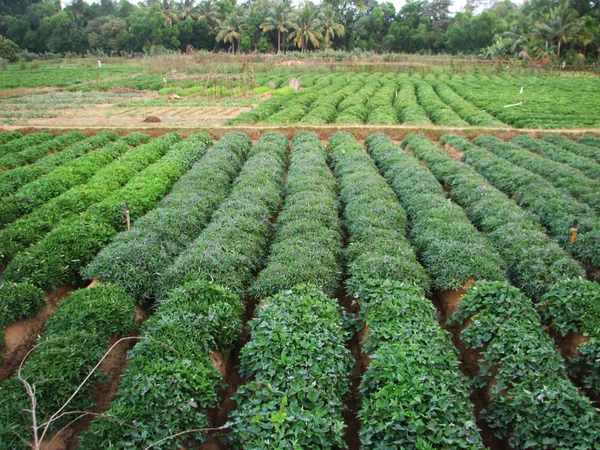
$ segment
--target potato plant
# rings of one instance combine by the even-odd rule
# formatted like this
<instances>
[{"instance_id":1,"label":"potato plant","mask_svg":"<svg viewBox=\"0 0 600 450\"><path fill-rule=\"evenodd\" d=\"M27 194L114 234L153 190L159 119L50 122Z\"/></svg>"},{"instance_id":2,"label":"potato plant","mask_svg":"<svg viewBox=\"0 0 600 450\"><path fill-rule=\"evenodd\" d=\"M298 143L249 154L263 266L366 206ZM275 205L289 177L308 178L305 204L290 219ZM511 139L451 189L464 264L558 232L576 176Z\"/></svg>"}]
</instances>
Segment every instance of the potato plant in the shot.
<instances>
[{"instance_id":1,"label":"potato plant","mask_svg":"<svg viewBox=\"0 0 600 450\"><path fill-rule=\"evenodd\" d=\"M453 290L459 288L472 279L503 280L506 276L501 267L501 261L498 255L492 251L485 240L472 225L461 208L447 199L441 186L430 171L416 159L393 144L390 138L380 133L368 137L366 143L379 168L393 188L408 216L410 229L409 238L427 271L432 281L432 288L439 290ZM404 145L411 149L415 135L409 135L405 138Z\"/></svg>"},{"instance_id":2,"label":"potato plant","mask_svg":"<svg viewBox=\"0 0 600 450\"><path fill-rule=\"evenodd\" d=\"M167 270L161 280L163 293L186 282L201 279L209 280L227 288L240 295L245 292L255 273L263 267L272 230L270 220L276 212L282 200L282 180L285 173L288 142L286 137L279 133L265 133L250 151L249 157L234 184L231 193L214 214L210 223Z\"/></svg>"},{"instance_id":3,"label":"potato plant","mask_svg":"<svg viewBox=\"0 0 600 450\"><path fill-rule=\"evenodd\" d=\"M0 145L0 157L5 157L9 154L16 153L23 151L31 147L53 139L55 136L49 133L31 133L33 134L24 135L17 139L11 140L5 143Z\"/></svg>"},{"instance_id":4,"label":"potato plant","mask_svg":"<svg viewBox=\"0 0 600 450\"><path fill-rule=\"evenodd\" d=\"M246 450L270 448L274 449L305 448L333 449L345 447L343 437L345 425L342 417L343 399L351 387L348 376L351 372L352 359L349 351L345 346L347 335L343 328L339 307L336 300L329 298L313 285L299 285L292 289L284 289L276 295L263 300L250 324L252 339L243 347L240 357L240 372L247 380L233 396L239 407L231 413L230 423L233 440Z\"/></svg>"},{"instance_id":5,"label":"potato plant","mask_svg":"<svg viewBox=\"0 0 600 450\"><path fill-rule=\"evenodd\" d=\"M0 197L6 196L15 192L21 187L49 173L56 168L89 152L100 148L117 139L118 135L116 133L104 131L89 139L69 147L61 152L44 157L32 164L22 167L16 168L8 172L0 173Z\"/></svg>"},{"instance_id":6,"label":"potato plant","mask_svg":"<svg viewBox=\"0 0 600 450\"><path fill-rule=\"evenodd\" d=\"M98 368L62 412L70 414L56 414L69 399L107 350L110 338L128 335L134 330L136 310L134 300L114 285L106 285L76 291L64 299L47 323L44 331L37 341L35 350L31 353L22 370L22 377L35 388L38 437L43 431L46 423L50 420L46 437L50 436L84 412L91 412L96 403L95 395L96 383L106 379L105 372ZM12 450L29 448L28 441L32 439L33 423L26 409L31 409L31 403L23 384L14 376L0 386L0 449Z\"/></svg>"},{"instance_id":7,"label":"potato plant","mask_svg":"<svg viewBox=\"0 0 600 450\"><path fill-rule=\"evenodd\" d=\"M323 145L315 133L301 132L293 138L289 169L284 190L286 196L284 209L278 216L275 239L270 251L267 267L261 272L251 288L251 292L258 297L263 298L302 283L310 283L316 285L328 295L334 294L341 277L340 261L342 246L341 226L338 215L338 205L335 180L327 165L327 155Z\"/></svg>"},{"instance_id":8,"label":"potato plant","mask_svg":"<svg viewBox=\"0 0 600 450\"><path fill-rule=\"evenodd\" d=\"M57 137L48 141L27 148L17 153L12 153L0 158L0 170L8 170L34 162L50 153L58 152L69 146L85 139L87 137L82 133L76 132L72 132L65 135Z\"/></svg>"},{"instance_id":9,"label":"potato plant","mask_svg":"<svg viewBox=\"0 0 600 450\"><path fill-rule=\"evenodd\" d=\"M138 300L156 298L160 287L160 276L173 262L177 256L185 250L208 224L214 212L230 192L233 179L237 176L251 146L251 141L247 135L235 132L226 135L207 151L205 155L181 179L155 209L137 221L130 231L124 231L118 234L110 245L103 249L90 265L84 271L86 278L115 282ZM209 135L197 135L198 140L208 145L211 141Z\"/></svg>"},{"instance_id":10,"label":"potato plant","mask_svg":"<svg viewBox=\"0 0 600 450\"><path fill-rule=\"evenodd\" d=\"M123 156L102 168L84 184L74 187L25 216L13 222L0 232L0 263L7 263L18 253L41 239L49 232L67 219L72 218L75 214L84 212L87 208L109 196L113 192L119 189L132 177L148 165L159 159L169 148L166 142L159 138L152 143L129 150ZM136 146L151 139L148 135L133 133L122 139L131 146Z\"/></svg>"},{"instance_id":11,"label":"potato plant","mask_svg":"<svg viewBox=\"0 0 600 450\"><path fill-rule=\"evenodd\" d=\"M481 414L497 437L508 440L510 447L515 449L538 448L572 449L577 448L596 449L600 438L600 416L589 400L570 381L564 367L564 361L557 351L552 340L542 327L532 302L517 289L504 282L479 281L470 289L449 321L465 326L459 336L466 346L481 353L479 363L479 373L474 379L474 384L489 391L490 401Z\"/></svg>"},{"instance_id":12,"label":"potato plant","mask_svg":"<svg viewBox=\"0 0 600 450\"><path fill-rule=\"evenodd\" d=\"M67 283L78 285L83 281L80 272L110 240L118 231L125 228L124 211L124 203L129 201L131 222L133 222L153 208L172 186L206 150L205 144L198 144L193 140L176 145L182 139L178 134L173 133L160 137L162 143L171 149L159 161L151 165L130 180L126 185L104 200L96 204L82 215L71 219L55 228L36 244L21 253L11 261L2 275L2 279L28 281L48 291Z\"/></svg>"},{"instance_id":13,"label":"potato plant","mask_svg":"<svg viewBox=\"0 0 600 450\"><path fill-rule=\"evenodd\" d=\"M1 132L0 135L0 145L3 145L13 140L22 138L23 136L21 133L17 132Z\"/></svg>"}]
</instances>

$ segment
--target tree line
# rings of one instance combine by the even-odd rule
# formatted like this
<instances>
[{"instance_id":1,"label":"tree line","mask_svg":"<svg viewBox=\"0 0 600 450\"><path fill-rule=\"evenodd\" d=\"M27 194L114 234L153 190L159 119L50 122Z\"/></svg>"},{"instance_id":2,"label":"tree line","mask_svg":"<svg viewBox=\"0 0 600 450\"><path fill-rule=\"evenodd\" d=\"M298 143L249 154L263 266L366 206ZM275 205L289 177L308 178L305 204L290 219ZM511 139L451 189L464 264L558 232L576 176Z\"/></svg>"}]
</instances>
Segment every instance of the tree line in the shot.
<instances>
[{"instance_id":1,"label":"tree line","mask_svg":"<svg viewBox=\"0 0 600 450\"><path fill-rule=\"evenodd\" d=\"M392 3L373 0L323 0L317 5L309 1L293 6L290 0L217 0L144 0L135 5L127 0L102 0L98 3L87 4L84 0L69 0L63 7L59 0L0 0L0 55L10 56L6 49L12 49L13 56L22 51L35 53L80 54L97 53L128 56L155 51L197 49L238 52L262 52L311 51L325 49L354 51L359 50L384 52L474 54L492 58L505 57L566 59L597 59L600 42L600 1L576 0L528 0L520 6L508 0L469 0L464 11L452 15L449 11L452 0L410 0L397 11Z\"/></svg>"}]
</instances>

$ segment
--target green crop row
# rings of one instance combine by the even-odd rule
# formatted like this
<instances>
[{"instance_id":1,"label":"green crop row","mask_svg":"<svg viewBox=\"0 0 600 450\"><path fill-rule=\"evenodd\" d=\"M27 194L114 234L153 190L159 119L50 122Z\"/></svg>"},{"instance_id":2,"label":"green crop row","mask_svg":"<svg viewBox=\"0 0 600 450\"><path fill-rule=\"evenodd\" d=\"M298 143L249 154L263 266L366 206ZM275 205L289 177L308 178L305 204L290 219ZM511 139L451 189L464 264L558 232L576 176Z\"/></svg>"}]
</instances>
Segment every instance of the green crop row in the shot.
<instances>
[{"instance_id":1,"label":"green crop row","mask_svg":"<svg viewBox=\"0 0 600 450\"><path fill-rule=\"evenodd\" d=\"M335 172L338 176L345 221L350 237L347 259L350 278L346 283L350 294L360 298L368 331L364 336L363 350L372 359L361 381L362 406L359 415L361 422L360 433L362 448L390 448L401 446L424 448L428 445L476 449L482 446L468 394L468 382L458 368L458 358L449 338L439 326L435 306L423 296L430 283L404 235L406 217L392 189L379 174L375 165L359 144L348 133L338 133L330 139ZM396 335L409 338L396 339Z\"/></svg>"},{"instance_id":2,"label":"green crop row","mask_svg":"<svg viewBox=\"0 0 600 450\"><path fill-rule=\"evenodd\" d=\"M484 135L473 140L475 144L512 163L539 175L543 177L553 185L566 191L579 200L588 204L598 212L600 212L600 183L585 177L581 171L536 155L530 151L537 151L542 144L538 144L536 140L530 136L521 136L513 139L512 143L504 142L502 139Z\"/></svg>"},{"instance_id":3,"label":"green crop row","mask_svg":"<svg viewBox=\"0 0 600 450\"><path fill-rule=\"evenodd\" d=\"M363 85L359 80L341 80L348 82L342 88L328 93L328 95L321 95L316 101L313 106L306 116L304 116L300 122L307 124L324 124L331 123L335 120L338 105L347 97L358 91Z\"/></svg>"},{"instance_id":4,"label":"green crop row","mask_svg":"<svg viewBox=\"0 0 600 450\"><path fill-rule=\"evenodd\" d=\"M17 132L1 132L0 135L0 145L3 145L11 141L22 138L23 136L21 133Z\"/></svg>"},{"instance_id":5,"label":"green crop row","mask_svg":"<svg viewBox=\"0 0 600 450\"><path fill-rule=\"evenodd\" d=\"M437 125L458 126L468 126L469 124L458 115L454 110L441 100L432 87L425 81L414 78L413 82L416 88L416 95L419 103L427 113L430 119Z\"/></svg>"},{"instance_id":6,"label":"green crop row","mask_svg":"<svg viewBox=\"0 0 600 450\"><path fill-rule=\"evenodd\" d=\"M548 231L551 236L558 241L560 245L587 268L600 268L600 224L591 208L578 202L570 196L535 174L511 163L461 138L452 140L451 145L464 152L464 160L490 181L492 185L513 198L517 203L532 212L534 216ZM571 245L571 230L573 219L579 218L578 227L579 231L574 245ZM480 136L478 142L485 143L488 137ZM496 142L493 137L491 141Z\"/></svg>"},{"instance_id":7,"label":"green crop row","mask_svg":"<svg viewBox=\"0 0 600 450\"><path fill-rule=\"evenodd\" d=\"M311 105L315 102L322 92L324 96L329 90L336 89L338 87L333 88L329 87L316 92L312 90L302 91L297 94L289 101L285 105L281 110L262 121L265 125L279 125L299 122L307 113L310 109Z\"/></svg>"},{"instance_id":8,"label":"green crop row","mask_svg":"<svg viewBox=\"0 0 600 450\"><path fill-rule=\"evenodd\" d=\"M173 146L168 153L156 163L150 166L131 179L123 188L114 192L111 196L96 204L82 215L67 221L51 231L39 242L15 257L8 265L1 277L6 280L28 281L48 292L66 283L76 285L81 284L80 270L87 265L118 231L125 228L125 220L124 216L125 202L129 202L129 212L132 222L154 208L160 199L165 196L172 186L192 165L206 149L205 144L192 141L172 146L182 140L178 134L172 133L159 138L161 143L169 147Z\"/></svg>"},{"instance_id":9,"label":"green crop row","mask_svg":"<svg viewBox=\"0 0 600 450\"><path fill-rule=\"evenodd\" d=\"M4 345L5 341L4 329L13 322L35 316L40 309L45 305L44 294L42 290L28 283L18 283L2 282L0 285L0 348Z\"/></svg>"},{"instance_id":10,"label":"green crop row","mask_svg":"<svg viewBox=\"0 0 600 450\"><path fill-rule=\"evenodd\" d=\"M107 285L76 291L62 301L47 323L44 331L21 371L21 376L34 388L36 403L36 421L38 438L47 429L46 439L52 436L56 431L76 418L92 411L96 403L95 397L96 383L106 381L106 373L100 368L84 383L75 397L71 397L106 351L111 338L128 335L135 327L136 308L134 300L115 286ZM0 388L0 449L10 450L31 448L28 443L32 438L33 423L31 414L26 413L31 407L31 402L22 383L15 377L6 381Z\"/></svg>"},{"instance_id":11,"label":"green crop row","mask_svg":"<svg viewBox=\"0 0 600 450\"><path fill-rule=\"evenodd\" d=\"M450 106L453 110L457 112L460 117L472 125L498 127L506 127L506 124L497 119L484 110L477 107L459 95L446 84L436 80L430 81L435 91L444 102Z\"/></svg>"},{"instance_id":12,"label":"green crop row","mask_svg":"<svg viewBox=\"0 0 600 450\"><path fill-rule=\"evenodd\" d=\"M479 372L474 381L475 385L489 392L489 403L480 413L498 439L507 439L510 447L516 449L534 448L587 449L597 448L600 441L600 416L589 400L569 381L563 362L551 339L541 326L539 317L531 301L518 290L504 282L477 282L467 293L449 321L465 327L460 334L460 338L467 348L480 352Z\"/></svg>"},{"instance_id":13,"label":"green crop row","mask_svg":"<svg viewBox=\"0 0 600 450\"><path fill-rule=\"evenodd\" d=\"M424 136L421 141L413 144L415 156L425 161L440 182L452 187L452 198L465 209L472 222L485 233L487 240L502 257L506 264L510 281L536 302L545 323L549 323L564 336L570 331L578 332L591 337L593 342L579 346L580 354L569 358L570 368L577 368L583 364L588 372L585 376L588 388L599 390L600 366L598 359L600 355L597 339L600 333L594 324L600 322L600 308L591 298L600 298L600 285L583 279L585 273L579 265L564 252L556 242L551 240L531 215L523 210L506 196L488 183L486 179L469 166L453 159ZM441 138L442 143L453 143L462 137L447 135Z\"/></svg>"},{"instance_id":14,"label":"green crop row","mask_svg":"<svg viewBox=\"0 0 600 450\"><path fill-rule=\"evenodd\" d=\"M528 296L538 301L551 284L559 280L585 276L583 269L555 242L550 239L531 214L521 208L500 191L490 185L488 181L471 167L449 157L445 152L424 136L412 138L411 147L414 153L419 159L424 160L439 182L452 188L452 199L464 208L470 220L484 233L488 242L501 256L505 263L509 279ZM446 135L441 138L442 144L456 145L463 137L452 135Z\"/></svg>"},{"instance_id":15,"label":"green crop row","mask_svg":"<svg viewBox=\"0 0 600 450\"><path fill-rule=\"evenodd\" d=\"M129 354L129 366L121 377L119 389L109 409L93 421L88 431L83 434L80 448L94 450L102 448L126 449L131 448L145 448L163 439L167 439L153 448L161 449L179 448L193 441L203 441L207 433L195 430L209 427L208 413L218 408L221 400L216 388L225 384L210 358L212 353L229 351L241 332L244 307L239 297L227 290L205 281L194 281L170 292L166 298L160 300L155 312L142 328L140 341ZM176 433L185 433L172 438Z\"/></svg>"},{"instance_id":16,"label":"green crop row","mask_svg":"<svg viewBox=\"0 0 600 450\"><path fill-rule=\"evenodd\" d=\"M472 279L501 280L505 279L500 259L489 247L486 242L469 221L465 213L459 206L448 201L441 186L430 171L416 159L393 144L389 137L379 133L369 137L366 142L370 152L378 166L396 193L410 220L410 240L432 280L432 287L437 290L457 289ZM403 143L410 148L418 137L417 135L408 135Z\"/></svg>"},{"instance_id":17,"label":"green crop row","mask_svg":"<svg viewBox=\"0 0 600 450\"><path fill-rule=\"evenodd\" d=\"M54 138L54 135L47 133L32 133L34 134L25 135L20 138L12 140L4 144L0 145L0 157L4 157L9 154L14 153L20 152L27 149L32 146L37 145Z\"/></svg>"},{"instance_id":18,"label":"green crop row","mask_svg":"<svg viewBox=\"0 0 600 450\"><path fill-rule=\"evenodd\" d=\"M363 149L350 134L341 132L330 138L330 148L336 174L340 185L340 200L343 206L343 217L351 238L345 253L351 278L345 282L350 295L360 296L362 287L367 285L369 280L384 279L406 282L428 289L429 280L422 267L418 264L412 248L404 236L407 221L406 215L393 191L377 171L375 164Z\"/></svg>"},{"instance_id":19,"label":"green crop row","mask_svg":"<svg viewBox=\"0 0 600 450\"><path fill-rule=\"evenodd\" d=\"M83 183L101 168L114 160L130 149L125 139L121 139L64 164L42 177L22 187L10 196L0 200L0 225L7 225L22 216L31 212L45 203L69 190L73 187Z\"/></svg>"},{"instance_id":20,"label":"green crop row","mask_svg":"<svg viewBox=\"0 0 600 450\"><path fill-rule=\"evenodd\" d=\"M238 116L237 117L226 122L227 125L254 124L266 119L281 110L290 98L287 96L280 96L267 99L251 110L243 113Z\"/></svg>"},{"instance_id":21,"label":"green crop row","mask_svg":"<svg viewBox=\"0 0 600 450\"><path fill-rule=\"evenodd\" d=\"M595 161L596 164L600 163L600 152L594 148L584 144L575 142L563 136L557 135L544 136L543 140L547 141L561 147L569 152L582 157Z\"/></svg>"},{"instance_id":22,"label":"green crop row","mask_svg":"<svg viewBox=\"0 0 600 450\"><path fill-rule=\"evenodd\" d=\"M381 88L381 83L373 79L367 79L367 80L363 87L354 93L346 97L338 106L338 113L334 122L339 124L352 123L365 123L369 114L369 110L366 106L366 104L376 93Z\"/></svg>"},{"instance_id":23,"label":"green crop row","mask_svg":"<svg viewBox=\"0 0 600 450\"><path fill-rule=\"evenodd\" d=\"M397 91L397 85L395 81L383 79L383 84L381 88L375 92L373 96L368 101L366 105L369 111L369 114L366 123L373 124L394 125L398 123L398 115L396 110L393 106L393 102Z\"/></svg>"},{"instance_id":24,"label":"green crop row","mask_svg":"<svg viewBox=\"0 0 600 450\"><path fill-rule=\"evenodd\" d=\"M29 147L17 153L11 153L1 158L0 159L0 170L8 170L32 163L43 157L49 153L53 153L62 150L68 146L86 138L84 134L77 132L72 132L70 133L44 142L40 144Z\"/></svg>"},{"instance_id":25,"label":"green crop row","mask_svg":"<svg viewBox=\"0 0 600 450\"><path fill-rule=\"evenodd\" d=\"M169 146L161 139L157 139L153 143L130 150L122 157L99 170L86 184L75 187L48 202L31 213L13 222L0 232L0 263L4 264L11 260L16 254L39 240L64 220L84 211L93 204L102 200L119 188L138 172L164 155ZM133 133L122 139L131 145L136 145L149 140L149 136L138 133ZM102 137L99 133L96 138L99 145L107 136Z\"/></svg>"},{"instance_id":26,"label":"green crop row","mask_svg":"<svg viewBox=\"0 0 600 450\"><path fill-rule=\"evenodd\" d=\"M255 273L263 266L272 230L270 220L276 212L281 202L282 190L281 184L285 171L288 142L286 137L279 133L265 133L251 150L249 157L233 187L231 194L215 213L210 224L197 238L176 260L162 278L163 292L189 281L200 279L210 280L239 294L244 292Z\"/></svg>"},{"instance_id":27,"label":"green crop row","mask_svg":"<svg viewBox=\"0 0 600 450\"><path fill-rule=\"evenodd\" d=\"M111 132L102 132L90 139L71 146L61 152L47 156L30 165L17 168L5 173L0 173L0 197L13 193L18 189L23 186L50 172L56 168L89 152L99 148L118 138L118 134Z\"/></svg>"},{"instance_id":28,"label":"green crop row","mask_svg":"<svg viewBox=\"0 0 600 450\"><path fill-rule=\"evenodd\" d=\"M343 398L349 391L352 360L349 350L344 345L348 337L342 326L342 321L337 301L326 296L313 285L300 285L263 300L255 316L249 323L252 337L240 353L240 372L248 381L240 387L234 397L239 407L232 412L230 420L232 436L245 450L263 449L316 448L322 449L345 448L343 437L345 425L342 416Z\"/></svg>"},{"instance_id":29,"label":"green crop row","mask_svg":"<svg viewBox=\"0 0 600 450\"><path fill-rule=\"evenodd\" d=\"M160 287L160 276L167 268L188 246L208 224L214 212L230 192L232 181L237 175L251 145L251 140L244 134L235 132L227 134L208 150L201 160L174 186L170 194L162 200L158 207L137 221L130 231L125 231L118 234L110 245L104 248L83 273L89 279L97 279L116 283L138 300L157 298ZM197 135L197 139L209 145L211 140L209 135Z\"/></svg>"},{"instance_id":30,"label":"green crop row","mask_svg":"<svg viewBox=\"0 0 600 450\"><path fill-rule=\"evenodd\" d=\"M563 176L573 175L581 176L572 169L578 170L583 174L597 183L600 179L600 165L595 162L595 160L572 153L554 144L548 140L538 140L527 135L523 135L513 139L513 142L528 150L539 154L558 164L561 163L570 166L564 171L557 167L557 169ZM578 144L573 143L576 147ZM562 136L558 136L560 139Z\"/></svg>"},{"instance_id":31,"label":"green crop row","mask_svg":"<svg viewBox=\"0 0 600 450\"><path fill-rule=\"evenodd\" d=\"M393 105L399 115L400 120L403 124L414 125L426 125L431 124L426 112L419 104L416 97L414 84L410 81L403 78L400 82L401 86Z\"/></svg>"},{"instance_id":32,"label":"green crop row","mask_svg":"<svg viewBox=\"0 0 600 450\"><path fill-rule=\"evenodd\" d=\"M318 285L327 295L333 295L341 277L339 264L342 245L341 227L338 215L338 206L335 180L327 165L327 154L323 145L315 133L302 132L294 136L290 160L290 166L285 187L285 207L278 217L275 240L272 246L267 267L263 270L251 288L251 292L261 298L276 294L283 289L288 289L297 284L308 283Z\"/></svg>"},{"instance_id":33,"label":"green crop row","mask_svg":"<svg viewBox=\"0 0 600 450\"><path fill-rule=\"evenodd\" d=\"M598 149L600 149L600 138L599 138L595 136L588 135L581 138L580 138L578 142L584 145Z\"/></svg>"}]
</instances>

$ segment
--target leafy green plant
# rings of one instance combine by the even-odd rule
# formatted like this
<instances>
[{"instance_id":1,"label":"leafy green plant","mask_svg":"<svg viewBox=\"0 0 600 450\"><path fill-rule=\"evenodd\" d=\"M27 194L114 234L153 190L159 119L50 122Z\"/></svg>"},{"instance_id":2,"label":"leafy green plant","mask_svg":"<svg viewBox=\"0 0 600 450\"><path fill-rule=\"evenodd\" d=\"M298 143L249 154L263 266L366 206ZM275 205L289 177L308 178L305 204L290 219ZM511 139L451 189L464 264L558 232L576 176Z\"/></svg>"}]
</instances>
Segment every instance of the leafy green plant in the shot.
<instances>
[{"instance_id":1,"label":"leafy green plant","mask_svg":"<svg viewBox=\"0 0 600 450\"><path fill-rule=\"evenodd\" d=\"M47 323L45 330L20 372L20 376L34 387L36 421L38 438L44 433L48 436L85 412L91 412L96 403L94 396L96 388L95 383L105 381L106 375L102 369L95 370L89 379L83 383L94 366L101 360L107 349L111 338L128 335L135 327L135 302L116 286L106 285L76 291L63 300ZM33 433L32 414L25 411L33 407L24 386L16 376L5 382L0 389L0 447L9 449L30 448L27 444ZM77 395L71 397L77 390Z\"/></svg>"},{"instance_id":2,"label":"leafy green plant","mask_svg":"<svg viewBox=\"0 0 600 450\"><path fill-rule=\"evenodd\" d=\"M596 448L600 438L599 416L589 401L568 379L563 360L557 352L552 341L541 325L532 303L517 289L504 282L478 282L462 297L462 301L449 321L466 326L459 336L467 347L480 352L479 373L473 381L477 386L487 388L491 400L481 414L497 437L507 439L511 448Z\"/></svg>"},{"instance_id":3,"label":"leafy green plant","mask_svg":"<svg viewBox=\"0 0 600 450\"><path fill-rule=\"evenodd\" d=\"M412 81L416 88L416 96L420 104L427 113L432 122L439 125L458 126L468 126L469 124L464 120L449 106L440 99L430 84L423 80L412 77Z\"/></svg>"},{"instance_id":4,"label":"leafy green plant","mask_svg":"<svg viewBox=\"0 0 600 450\"><path fill-rule=\"evenodd\" d=\"M470 280L486 279L491 280L501 280L505 278L500 259L489 247L485 240L472 225L461 208L447 199L441 186L430 171L415 158L400 149L385 135L379 133L368 137L365 143L379 168L393 188L408 216L410 229L409 238L432 281L432 288L440 290L458 289ZM408 135L403 144L411 148L416 135Z\"/></svg>"},{"instance_id":5,"label":"leafy green plant","mask_svg":"<svg viewBox=\"0 0 600 450\"><path fill-rule=\"evenodd\" d=\"M7 143L13 140L22 138L23 136L21 133L17 132L1 132L0 135L0 145L6 144Z\"/></svg>"},{"instance_id":6,"label":"leafy green plant","mask_svg":"<svg viewBox=\"0 0 600 450\"><path fill-rule=\"evenodd\" d=\"M278 217L275 240L272 246L267 266L259 275L251 288L251 292L258 297L263 298L301 283L311 283L317 285L329 295L333 295L340 279L341 271L339 265L341 253L342 239L338 211L335 180L327 165L327 155L323 145L315 133L301 132L293 138L290 159L290 166L284 190L286 195L284 208Z\"/></svg>"},{"instance_id":7,"label":"leafy green plant","mask_svg":"<svg viewBox=\"0 0 600 450\"><path fill-rule=\"evenodd\" d=\"M0 158L0 170L9 170L24 165L32 163L49 153L53 153L62 150L66 147L71 145L86 138L86 136L82 133L76 132L72 132L67 134L34 146L29 147L17 153L11 153Z\"/></svg>"},{"instance_id":8,"label":"leafy green plant","mask_svg":"<svg viewBox=\"0 0 600 450\"><path fill-rule=\"evenodd\" d=\"M20 152L34 146L50 140L54 138L54 135L47 133L31 133L33 134L24 135L20 138L11 140L1 145L0 146L0 154L4 157L9 154L14 153Z\"/></svg>"},{"instance_id":9,"label":"leafy green plant","mask_svg":"<svg viewBox=\"0 0 600 450\"><path fill-rule=\"evenodd\" d=\"M554 144L558 146L571 153L587 159L595 161L596 164L600 163L600 154L597 150L592 147L573 141L563 136L557 135L548 135L543 138L543 140Z\"/></svg>"},{"instance_id":10,"label":"leafy green plant","mask_svg":"<svg viewBox=\"0 0 600 450\"><path fill-rule=\"evenodd\" d=\"M265 133L252 148L248 159L234 183L231 194L220 206L214 214L210 223L179 257L162 277L162 293L185 282L200 279L210 280L239 294L243 294L247 288L255 273L263 267L266 253L271 236L271 227L270 220L275 214L281 202L282 192L282 180L285 173L288 142L286 137L279 133Z\"/></svg>"},{"instance_id":11,"label":"leafy green plant","mask_svg":"<svg viewBox=\"0 0 600 450\"><path fill-rule=\"evenodd\" d=\"M600 138L599 138L595 136L588 135L588 136L581 137L578 142L587 146L596 148L600 148Z\"/></svg>"},{"instance_id":12,"label":"leafy green plant","mask_svg":"<svg viewBox=\"0 0 600 450\"><path fill-rule=\"evenodd\" d=\"M347 337L343 328L337 301L327 297L315 286L301 285L264 300L257 310L257 314L250 322L252 338L241 351L240 373L249 381L240 387L234 397L239 407L231 413L230 424L233 438L247 449L272 448L344 448L343 434L345 425L341 413L343 397L348 393L350 386L348 376L351 371L351 356L344 344Z\"/></svg>"},{"instance_id":13,"label":"leafy green plant","mask_svg":"<svg viewBox=\"0 0 600 450\"><path fill-rule=\"evenodd\" d=\"M400 87L393 104L399 116L401 123L411 125L426 125L431 124L426 112L419 104L416 97L414 84L407 77L403 76L398 78Z\"/></svg>"},{"instance_id":14,"label":"leafy green plant","mask_svg":"<svg viewBox=\"0 0 600 450\"><path fill-rule=\"evenodd\" d=\"M137 221L130 231L125 231L118 234L110 245L101 251L84 272L87 279L97 279L115 282L137 299L156 298L160 289L161 279L157 274L162 274L174 261L179 254L186 250L208 224L214 212L230 192L233 179L237 176L251 145L251 140L244 134L235 132L227 134L208 150L201 160L174 186L170 194L162 200L158 207ZM205 145L210 143L210 136L203 134L197 136L198 141L204 140Z\"/></svg>"},{"instance_id":15,"label":"leafy green plant","mask_svg":"<svg viewBox=\"0 0 600 450\"><path fill-rule=\"evenodd\" d=\"M4 329L13 322L33 316L46 304L43 291L29 283L19 283L1 282L0 287L0 348L5 342Z\"/></svg>"},{"instance_id":16,"label":"leafy green plant","mask_svg":"<svg viewBox=\"0 0 600 450\"><path fill-rule=\"evenodd\" d=\"M208 412L219 406L221 400L216 389L224 382L210 359L211 352L228 351L237 339L242 329L243 304L239 297L228 290L205 281L193 281L172 291L163 299L159 301L156 311L143 327L140 341L129 354L130 364L123 374L115 400L107 411L98 417L83 435L80 449L94 449L111 447L124 448L143 448L162 439L167 439L154 447L163 449L184 445L191 440L204 441L207 433L196 430L209 427ZM183 434L171 439L167 438L179 433Z\"/></svg>"}]
</instances>

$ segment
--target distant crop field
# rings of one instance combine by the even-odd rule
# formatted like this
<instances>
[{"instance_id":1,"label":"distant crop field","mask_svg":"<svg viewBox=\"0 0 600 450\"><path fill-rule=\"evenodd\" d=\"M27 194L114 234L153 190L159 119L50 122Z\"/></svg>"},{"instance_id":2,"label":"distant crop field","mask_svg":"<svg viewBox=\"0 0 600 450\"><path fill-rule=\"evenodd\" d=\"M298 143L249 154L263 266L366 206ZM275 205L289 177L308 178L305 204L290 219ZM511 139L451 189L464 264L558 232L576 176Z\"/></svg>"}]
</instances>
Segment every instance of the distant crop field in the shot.
<instances>
[{"instance_id":1,"label":"distant crop field","mask_svg":"<svg viewBox=\"0 0 600 450\"><path fill-rule=\"evenodd\" d=\"M84 448L350 448L593 448L600 440L600 416L597 409L600 390L600 310L600 139L591 135L577 141L552 133L542 139L523 134L508 141L482 132L469 137L446 133L437 140L411 131L400 142L378 132L359 142L348 132L334 133L325 144L315 132L299 131L290 139L281 132L264 132L254 139L240 131L228 131L219 140L204 131L185 138L173 131L154 138L139 132L120 135L107 130L89 136L75 130L64 134L1 132L0 142L0 449L26 449L34 441ZM404 108L422 105L422 111L449 120L467 120L473 110L460 101L447 80L365 75L313 98L310 89L324 89L320 80L290 96L290 103L263 119L291 117L309 97L325 111L325 100L347 88L345 118L363 109L379 118L398 110L395 89L410 86L401 99ZM444 99L456 109L433 108ZM26 412L33 402L37 427Z\"/></svg>"}]
</instances>

